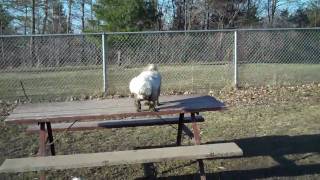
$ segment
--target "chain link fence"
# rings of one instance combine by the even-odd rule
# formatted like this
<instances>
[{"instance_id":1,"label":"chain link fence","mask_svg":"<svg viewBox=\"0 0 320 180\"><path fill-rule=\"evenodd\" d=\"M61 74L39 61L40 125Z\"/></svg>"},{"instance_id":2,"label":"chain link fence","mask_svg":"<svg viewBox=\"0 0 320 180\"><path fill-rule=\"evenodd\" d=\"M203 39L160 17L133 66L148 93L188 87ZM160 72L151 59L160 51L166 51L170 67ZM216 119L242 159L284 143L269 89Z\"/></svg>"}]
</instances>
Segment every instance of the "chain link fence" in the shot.
<instances>
[{"instance_id":1,"label":"chain link fence","mask_svg":"<svg viewBox=\"0 0 320 180\"><path fill-rule=\"evenodd\" d=\"M162 73L163 81L162 91L192 91L217 87L222 87L231 83L232 79L232 67L231 65L233 57L233 32L202 32L186 33L180 32L178 33L139 34L117 34L108 36L110 41L108 51L110 53L108 57L108 89L110 93L120 94L128 92L128 87L129 81L141 71L146 64L151 63L158 64L160 72Z\"/></svg>"},{"instance_id":2,"label":"chain link fence","mask_svg":"<svg viewBox=\"0 0 320 180\"><path fill-rule=\"evenodd\" d=\"M167 32L109 33L73 35L46 35L24 36L0 36L0 99L16 99L20 98L41 99L50 99L58 97L87 96L101 94L105 89L108 94L129 94L128 83L134 76L138 75L147 64L154 63L158 65L163 77L162 92L182 91L205 92L211 89L216 89L237 84L239 86L282 85L294 85L320 81L320 29L273 29L271 30L229 30L207 31Z\"/></svg>"},{"instance_id":3,"label":"chain link fence","mask_svg":"<svg viewBox=\"0 0 320 180\"><path fill-rule=\"evenodd\" d=\"M282 85L296 85L315 82L320 82L320 29L300 29L276 30L262 30L240 31L238 34L238 59L239 81L239 86Z\"/></svg>"},{"instance_id":4,"label":"chain link fence","mask_svg":"<svg viewBox=\"0 0 320 180\"><path fill-rule=\"evenodd\" d=\"M97 93L102 91L102 76L101 39L101 35L55 35L51 36L26 36L0 37L0 55L1 59L0 64L0 99L27 97L31 99L38 98L50 99L60 96L68 96Z\"/></svg>"}]
</instances>

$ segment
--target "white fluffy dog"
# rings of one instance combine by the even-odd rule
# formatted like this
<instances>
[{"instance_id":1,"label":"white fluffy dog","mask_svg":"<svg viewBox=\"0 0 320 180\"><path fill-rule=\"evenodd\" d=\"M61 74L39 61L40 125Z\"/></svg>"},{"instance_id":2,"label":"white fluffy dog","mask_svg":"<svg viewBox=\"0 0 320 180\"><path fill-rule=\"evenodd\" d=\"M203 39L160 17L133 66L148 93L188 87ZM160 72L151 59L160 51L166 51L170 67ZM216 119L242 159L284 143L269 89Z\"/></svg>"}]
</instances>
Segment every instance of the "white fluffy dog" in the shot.
<instances>
[{"instance_id":1,"label":"white fluffy dog","mask_svg":"<svg viewBox=\"0 0 320 180\"><path fill-rule=\"evenodd\" d=\"M145 100L148 101L149 106L149 110L154 111L155 111L155 106L160 104L159 103L159 98L161 86L161 81L162 77L158 71L157 66L153 64L150 64L147 68L136 77L133 78L130 82L129 86L130 92L134 95L135 99L135 103L137 111L141 111L141 101Z\"/></svg>"}]
</instances>

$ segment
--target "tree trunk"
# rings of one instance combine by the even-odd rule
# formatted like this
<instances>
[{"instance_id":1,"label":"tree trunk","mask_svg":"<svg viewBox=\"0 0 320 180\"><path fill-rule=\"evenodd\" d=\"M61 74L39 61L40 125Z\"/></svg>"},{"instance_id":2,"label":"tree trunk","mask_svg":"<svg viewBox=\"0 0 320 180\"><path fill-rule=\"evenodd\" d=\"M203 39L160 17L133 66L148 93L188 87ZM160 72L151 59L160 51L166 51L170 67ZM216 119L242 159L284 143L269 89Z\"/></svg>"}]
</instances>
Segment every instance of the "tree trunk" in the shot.
<instances>
[{"instance_id":1,"label":"tree trunk","mask_svg":"<svg viewBox=\"0 0 320 180\"><path fill-rule=\"evenodd\" d=\"M189 10L189 14L188 19L189 17L188 22L188 30L190 30L192 25L192 12L193 8L192 10L193 3L193 0L191 0L191 2Z\"/></svg>"},{"instance_id":2,"label":"tree trunk","mask_svg":"<svg viewBox=\"0 0 320 180\"><path fill-rule=\"evenodd\" d=\"M28 8L26 4L25 6L25 20L24 24L25 22L24 27L24 33L26 36L27 32L27 26L28 12Z\"/></svg>"},{"instance_id":3,"label":"tree trunk","mask_svg":"<svg viewBox=\"0 0 320 180\"><path fill-rule=\"evenodd\" d=\"M268 0L267 5L267 13L269 25L271 24L271 20L270 7L271 0Z\"/></svg>"},{"instance_id":4,"label":"tree trunk","mask_svg":"<svg viewBox=\"0 0 320 180\"><path fill-rule=\"evenodd\" d=\"M32 34L35 34L35 0L32 0Z\"/></svg>"},{"instance_id":5,"label":"tree trunk","mask_svg":"<svg viewBox=\"0 0 320 180\"><path fill-rule=\"evenodd\" d=\"M235 5L237 6L237 11L236 9L232 17L230 17L230 19L228 23L228 27L230 28L231 27L235 27L235 20L237 17L239 13L240 9L239 4Z\"/></svg>"},{"instance_id":6,"label":"tree trunk","mask_svg":"<svg viewBox=\"0 0 320 180\"><path fill-rule=\"evenodd\" d=\"M59 17L60 19L59 14L59 10L60 12L59 8L60 4L59 1L53 1L53 18L52 16L53 20L53 33L59 33Z\"/></svg>"},{"instance_id":7,"label":"tree trunk","mask_svg":"<svg viewBox=\"0 0 320 180\"><path fill-rule=\"evenodd\" d=\"M276 11L277 6L278 2L278 0L272 0L271 15L271 26L273 26L275 13Z\"/></svg>"},{"instance_id":8,"label":"tree trunk","mask_svg":"<svg viewBox=\"0 0 320 180\"><path fill-rule=\"evenodd\" d=\"M82 26L82 34L84 32L85 28L85 24L84 20L85 16L85 9L84 8L85 4L85 0L82 0L81 5L81 10L82 14L81 18Z\"/></svg>"},{"instance_id":9,"label":"tree trunk","mask_svg":"<svg viewBox=\"0 0 320 180\"><path fill-rule=\"evenodd\" d=\"M46 32L47 25L48 11L48 0L45 0L45 12L43 21L43 25L42 34L45 34Z\"/></svg>"},{"instance_id":10,"label":"tree trunk","mask_svg":"<svg viewBox=\"0 0 320 180\"><path fill-rule=\"evenodd\" d=\"M158 22L158 30L160 31L164 30L163 29L164 22L162 21L162 17L164 13L163 12L163 1L159 9L158 8L158 1L153 2L155 3L156 11L155 11Z\"/></svg>"},{"instance_id":11,"label":"tree trunk","mask_svg":"<svg viewBox=\"0 0 320 180\"><path fill-rule=\"evenodd\" d=\"M209 4L208 0L206 0L205 3L205 13L204 24L204 28L205 30L209 29L209 21L210 23L209 14Z\"/></svg>"},{"instance_id":12,"label":"tree trunk","mask_svg":"<svg viewBox=\"0 0 320 180\"><path fill-rule=\"evenodd\" d=\"M186 0L182 1L184 2L184 29L186 32L187 28L187 5Z\"/></svg>"},{"instance_id":13,"label":"tree trunk","mask_svg":"<svg viewBox=\"0 0 320 180\"><path fill-rule=\"evenodd\" d=\"M90 19L93 20L93 0L91 0L90 3Z\"/></svg>"},{"instance_id":14,"label":"tree trunk","mask_svg":"<svg viewBox=\"0 0 320 180\"><path fill-rule=\"evenodd\" d=\"M36 29L39 34L41 34L41 30L40 25L41 25L40 18L41 20L40 8L38 8L36 14L37 18L35 19L37 19L36 24Z\"/></svg>"},{"instance_id":15,"label":"tree trunk","mask_svg":"<svg viewBox=\"0 0 320 180\"><path fill-rule=\"evenodd\" d=\"M172 19L174 19L176 15L176 9L174 8L175 6L175 1L174 3L175 0L170 1L172 2L172 8L173 10Z\"/></svg>"},{"instance_id":16,"label":"tree trunk","mask_svg":"<svg viewBox=\"0 0 320 180\"><path fill-rule=\"evenodd\" d=\"M71 14L72 10L71 12L72 4L73 3L72 0L69 0L68 3L68 18L67 29L67 33L70 33L71 31L72 24L71 21Z\"/></svg>"}]
</instances>

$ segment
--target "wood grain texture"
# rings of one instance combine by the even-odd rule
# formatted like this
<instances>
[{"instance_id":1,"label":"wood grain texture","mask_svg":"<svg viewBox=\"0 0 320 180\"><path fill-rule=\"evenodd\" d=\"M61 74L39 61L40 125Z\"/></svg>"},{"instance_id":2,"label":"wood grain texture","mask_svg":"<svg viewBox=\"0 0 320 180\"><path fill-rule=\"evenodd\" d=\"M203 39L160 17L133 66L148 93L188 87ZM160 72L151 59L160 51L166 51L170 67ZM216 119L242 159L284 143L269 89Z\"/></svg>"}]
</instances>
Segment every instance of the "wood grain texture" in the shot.
<instances>
[{"instance_id":1,"label":"wood grain texture","mask_svg":"<svg viewBox=\"0 0 320 180\"><path fill-rule=\"evenodd\" d=\"M132 164L143 163L158 162L168 160L190 160L195 159L218 158L227 157L242 156L243 154L242 150L234 143L220 143L218 144L213 144L190 146L171 147L165 148L150 149L134 150L111 152L84 154L64 155L41 157L35 157L12 159L8 159L0 166L0 173L26 172L33 171L52 170L65 169L89 167L94 167L110 165Z\"/></svg>"},{"instance_id":2,"label":"wood grain texture","mask_svg":"<svg viewBox=\"0 0 320 180\"><path fill-rule=\"evenodd\" d=\"M115 120L97 121L81 122L77 122L72 125L72 127L68 129L68 131L72 131L91 130L95 129L116 128L132 127L143 126L164 125L169 124L177 124L179 121L179 117L175 116L163 116L165 117L157 118L147 118L131 119ZM73 123L55 123L51 125L54 132L67 130L66 129ZM29 125L26 131L29 133L38 133L39 131L39 126L37 125ZM185 117L183 123L191 123L192 121L190 115L189 117ZM203 122L204 118L201 116L196 116L195 118L196 122Z\"/></svg>"},{"instance_id":3,"label":"wood grain texture","mask_svg":"<svg viewBox=\"0 0 320 180\"><path fill-rule=\"evenodd\" d=\"M29 124L41 122L71 122L76 120L79 121L87 121L115 119L120 119L129 117L150 116L154 116L174 114L185 113L208 111L214 111L224 109L225 107L224 103L217 100L213 97L205 95L206 96L161 96L160 101L161 105L157 107L157 111L155 112L144 111L140 112L136 112L134 105L134 99L130 98L109 99L101 100L78 101L70 102L49 103L25 104L18 106L8 117L5 121L7 123L18 123Z\"/></svg>"}]
</instances>

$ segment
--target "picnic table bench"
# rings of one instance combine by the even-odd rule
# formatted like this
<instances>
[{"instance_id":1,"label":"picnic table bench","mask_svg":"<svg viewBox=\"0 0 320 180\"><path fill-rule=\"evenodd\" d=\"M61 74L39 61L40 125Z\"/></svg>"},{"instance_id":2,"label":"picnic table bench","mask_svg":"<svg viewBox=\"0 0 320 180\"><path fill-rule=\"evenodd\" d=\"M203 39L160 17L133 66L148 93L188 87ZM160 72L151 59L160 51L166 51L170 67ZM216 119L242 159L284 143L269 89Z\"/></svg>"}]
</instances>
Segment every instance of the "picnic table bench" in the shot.
<instances>
[{"instance_id":1,"label":"picnic table bench","mask_svg":"<svg viewBox=\"0 0 320 180\"><path fill-rule=\"evenodd\" d=\"M206 145L200 145L200 130L196 122L203 122L204 118L198 114L199 112L212 111L217 111L225 109L225 105L212 96L160 96L160 105L155 112L146 111L136 112L132 98L125 98L113 99L48 103L24 104L17 107L8 117L5 121L6 123L25 124L29 125L27 131L30 133L39 133L39 156L46 156L46 140L48 140L52 157L36 157L13 159L7 159L0 168L0 172L19 172L74 168L136 163L157 162L164 160L185 159L197 159L199 164L201 179L205 179L204 167L202 159L211 158L242 156L242 150L234 143L225 143ZM53 136L53 131L57 132L65 130L74 130L72 131L97 129L159 125L165 125L167 124L178 124L177 137L177 147L148 149L129 151L107 152L87 154L61 155L55 157L55 150ZM181 134L185 123L192 123L193 137L196 146L181 146ZM190 116L185 116L185 114L190 114ZM149 154L144 157L143 154Z\"/></svg>"}]
</instances>

